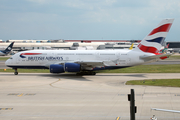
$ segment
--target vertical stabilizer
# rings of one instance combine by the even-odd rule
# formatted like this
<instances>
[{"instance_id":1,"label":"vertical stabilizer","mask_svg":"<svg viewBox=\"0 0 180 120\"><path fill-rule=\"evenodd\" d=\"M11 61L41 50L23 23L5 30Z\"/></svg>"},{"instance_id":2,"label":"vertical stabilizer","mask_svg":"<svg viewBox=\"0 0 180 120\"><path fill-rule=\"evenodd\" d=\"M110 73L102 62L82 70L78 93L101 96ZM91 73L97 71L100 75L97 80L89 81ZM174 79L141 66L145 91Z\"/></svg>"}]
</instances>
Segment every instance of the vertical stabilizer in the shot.
<instances>
[{"instance_id":1,"label":"vertical stabilizer","mask_svg":"<svg viewBox=\"0 0 180 120\"><path fill-rule=\"evenodd\" d=\"M13 42L3 51L2 52L7 55L12 49L14 42Z\"/></svg>"},{"instance_id":2,"label":"vertical stabilizer","mask_svg":"<svg viewBox=\"0 0 180 120\"><path fill-rule=\"evenodd\" d=\"M140 43L135 49L135 50L139 50L143 52L152 53L157 53L159 52L164 41L174 20L175 19L163 19L158 25L158 26L151 31Z\"/></svg>"},{"instance_id":3,"label":"vertical stabilizer","mask_svg":"<svg viewBox=\"0 0 180 120\"><path fill-rule=\"evenodd\" d=\"M133 48L134 43L133 42L129 49L130 50L134 49Z\"/></svg>"}]
</instances>

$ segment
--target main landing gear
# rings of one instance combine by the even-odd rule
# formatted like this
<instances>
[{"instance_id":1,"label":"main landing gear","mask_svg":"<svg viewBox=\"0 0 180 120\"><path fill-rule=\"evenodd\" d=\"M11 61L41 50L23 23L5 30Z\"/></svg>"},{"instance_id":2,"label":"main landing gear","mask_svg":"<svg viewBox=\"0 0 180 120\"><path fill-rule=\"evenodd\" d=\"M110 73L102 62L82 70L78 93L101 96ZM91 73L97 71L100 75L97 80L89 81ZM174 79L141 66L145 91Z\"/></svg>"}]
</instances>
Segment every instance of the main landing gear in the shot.
<instances>
[{"instance_id":1,"label":"main landing gear","mask_svg":"<svg viewBox=\"0 0 180 120\"><path fill-rule=\"evenodd\" d=\"M96 72L88 71L86 72L82 72L75 74L78 75L96 75Z\"/></svg>"},{"instance_id":2,"label":"main landing gear","mask_svg":"<svg viewBox=\"0 0 180 120\"><path fill-rule=\"evenodd\" d=\"M15 70L14 75L18 75L18 73L17 68L13 69Z\"/></svg>"}]
</instances>

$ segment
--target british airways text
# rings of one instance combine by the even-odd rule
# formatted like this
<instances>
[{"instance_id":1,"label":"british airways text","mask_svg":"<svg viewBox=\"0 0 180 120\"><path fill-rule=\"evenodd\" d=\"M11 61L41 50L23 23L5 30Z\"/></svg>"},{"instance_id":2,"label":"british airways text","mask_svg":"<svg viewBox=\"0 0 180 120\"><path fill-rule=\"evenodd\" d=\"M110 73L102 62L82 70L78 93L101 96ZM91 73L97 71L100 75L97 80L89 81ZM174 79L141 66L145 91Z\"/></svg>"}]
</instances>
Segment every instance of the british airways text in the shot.
<instances>
[{"instance_id":1,"label":"british airways text","mask_svg":"<svg viewBox=\"0 0 180 120\"><path fill-rule=\"evenodd\" d=\"M38 57L28 57L28 60L32 61L36 61L39 60L37 61L41 60L44 61L42 60L53 61L55 60L60 61L58 60L62 61L63 59L63 57L51 57L53 56L47 57L40 57L36 56Z\"/></svg>"}]
</instances>

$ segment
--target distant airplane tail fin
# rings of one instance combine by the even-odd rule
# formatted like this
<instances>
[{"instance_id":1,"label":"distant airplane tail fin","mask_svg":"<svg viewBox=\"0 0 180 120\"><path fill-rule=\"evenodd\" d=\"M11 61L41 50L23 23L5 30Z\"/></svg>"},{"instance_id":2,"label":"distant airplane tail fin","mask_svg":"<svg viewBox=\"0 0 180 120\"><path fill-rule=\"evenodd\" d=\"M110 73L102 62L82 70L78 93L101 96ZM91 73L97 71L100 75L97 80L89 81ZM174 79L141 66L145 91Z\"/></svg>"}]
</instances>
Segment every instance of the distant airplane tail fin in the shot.
<instances>
[{"instance_id":1,"label":"distant airplane tail fin","mask_svg":"<svg viewBox=\"0 0 180 120\"><path fill-rule=\"evenodd\" d=\"M149 33L139 44L134 50L138 50L149 53L159 53L160 50L170 28L174 20L175 19L163 19L158 25L158 26Z\"/></svg>"},{"instance_id":2,"label":"distant airplane tail fin","mask_svg":"<svg viewBox=\"0 0 180 120\"><path fill-rule=\"evenodd\" d=\"M134 49L133 48L134 43L133 42L129 49L130 50Z\"/></svg>"},{"instance_id":3,"label":"distant airplane tail fin","mask_svg":"<svg viewBox=\"0 0 180 120\"><path fill-rule=\"evenodd\" d=\"M169 46L169 43L166 47L165 45L165 48L161 50L160 49L160 53L167 53L167 50Z\"/></svg>"},{"instance_id":4,"label":"distant airplane tail fin","mask_svg":"<svg viewBox=\"0 0 180 120\"><path fill-rule=\"evenodd\" d=\"M14 42L12 42L3 52L2 50L3 53L8 54L12 49Z\"/></svg>"}]
</instances>

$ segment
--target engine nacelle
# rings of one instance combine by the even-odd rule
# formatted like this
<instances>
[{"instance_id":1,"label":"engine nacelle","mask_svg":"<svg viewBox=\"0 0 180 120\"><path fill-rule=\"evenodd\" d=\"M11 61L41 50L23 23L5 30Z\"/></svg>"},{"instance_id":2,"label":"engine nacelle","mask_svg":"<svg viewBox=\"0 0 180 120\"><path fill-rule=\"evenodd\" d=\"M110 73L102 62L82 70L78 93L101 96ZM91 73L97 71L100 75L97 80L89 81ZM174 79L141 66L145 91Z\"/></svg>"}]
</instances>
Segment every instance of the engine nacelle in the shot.
<instances>
[{"instance_id":1,"label":"engine nacelle","mask_svg":"<svg viewBox=\"0 0 180 120\"><path fill-rule=\"evenodd\" d=\"M65 72L64 69L63 65L55 64L51 64L50 67L50 73L61 73Z\"/></svg>"},{"instance_id":2,"label":"engine nacelle","mask_svg":"<svg viewBox=\"0 0 180 120\"><path fill-rule=\"evenodd\" d=\"M74 63L65 63L64 65L65 69L63 69L67 72L80 72L81 68L80 64Z\"/></svg>"}]
</instances>

